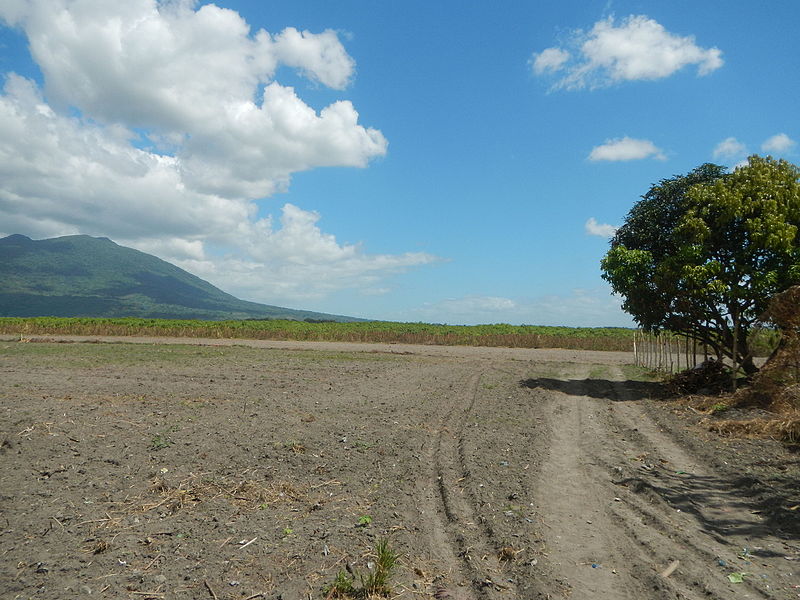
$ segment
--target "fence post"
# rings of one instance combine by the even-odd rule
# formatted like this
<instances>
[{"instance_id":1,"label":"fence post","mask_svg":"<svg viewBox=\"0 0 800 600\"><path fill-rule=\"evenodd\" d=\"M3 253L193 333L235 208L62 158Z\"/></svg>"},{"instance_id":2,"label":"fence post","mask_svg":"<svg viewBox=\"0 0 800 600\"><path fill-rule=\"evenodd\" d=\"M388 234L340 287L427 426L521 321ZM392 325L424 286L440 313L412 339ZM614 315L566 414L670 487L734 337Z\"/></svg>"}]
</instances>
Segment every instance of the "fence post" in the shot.
<instances>
[{"instance_id":1,"label":"fence post","mask_svg":"<svg viewBox=\"0 0 800 600\"><path fill-rule=\"evenodd\" d=\"M685 343L684 348L685 354L686 370L690 369L689 362L689 339L687 336L685 339Z\"/></svg>"},{"instance_id":2,"label":"fence post","mask_svg":"<svg viewBox=\"0 0 800 600\"><path fill-rule=\"evenodd\" d=\"M738 356L738 328L739 320L738 305L734 306L733 323L733 364L732 387L734 394L737 390L737 379L739 367Z\"/></svg>"},{"instance_id":3,"label":"fence post","mask_svg":"<svg viewBox=\"0 0 800 600\"><path fill-rule=\"evenodd\" d=\"M649 351L650 355L649 358L649 367L652 371L657 369L657 362L656 355L657 357L656 337L654 333L650 333L649 338Z\"/></svg>"},{"instance_id":4,"label":"fence post","mask_svg":"<svg viewBox=\"0 0 800 600\"><path fill-rule=\"evenodd\" d=\"M672 369L671 372L680 371L680 354L678 342L676 338L673 336L670 342L670 347L671 365ZM677 348L677 352L673 352L673 348Z\"/></svg>"}]
</instances>

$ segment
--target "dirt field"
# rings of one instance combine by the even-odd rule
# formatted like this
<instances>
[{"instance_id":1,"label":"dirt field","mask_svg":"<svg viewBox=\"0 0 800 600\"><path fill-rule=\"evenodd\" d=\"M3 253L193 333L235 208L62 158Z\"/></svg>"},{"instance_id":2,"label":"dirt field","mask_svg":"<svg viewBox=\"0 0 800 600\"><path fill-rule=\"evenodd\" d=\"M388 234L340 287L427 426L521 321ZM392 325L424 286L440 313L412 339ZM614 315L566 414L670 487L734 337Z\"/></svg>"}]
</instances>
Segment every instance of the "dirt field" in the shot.
<instances>
[{"instance_id":1,"label":"dirt field","mask_svg":"<svg viewBox=\"0 0 800 600\"><path fill-rule=\"evenodd\" d=\"M775 442L720 439L697 425L700 416L678 405L650 399L655 384L639 381L625 354L571 351L260 342L132 339L124 343L23 342L0 339L0 594L1 598L252 599L320 599L339 571L367 573L377 541L385 537L402 558L392 579L393 597L473 599L559 598L635 599L658 598L800 598L800 456Z\"/></svg>"}]
</instances>

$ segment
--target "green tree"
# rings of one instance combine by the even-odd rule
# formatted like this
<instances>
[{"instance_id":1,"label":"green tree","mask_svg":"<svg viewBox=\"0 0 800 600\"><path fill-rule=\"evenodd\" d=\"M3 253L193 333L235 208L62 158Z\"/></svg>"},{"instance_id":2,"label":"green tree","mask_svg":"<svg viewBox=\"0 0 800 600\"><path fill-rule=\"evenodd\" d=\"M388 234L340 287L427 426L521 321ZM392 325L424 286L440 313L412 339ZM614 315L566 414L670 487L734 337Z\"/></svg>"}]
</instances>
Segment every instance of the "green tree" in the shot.
<instances>
[{"instance_id":1,"label":"green tree","mask_svg":"<svg viewBox=\"0 0 800 600\"><path fill-rule=\"evenodd\" d=\"M756 371L748 345L748 334L774 294L800 282L800 169L786 161L752 156L745 165L728 174L718 165L705 164L686 175L664 180L652 187L633 208L611 242L611 247L601 264L603 276L624 299L623 307L643 329L653 331L668 330L698 339L713 348L719 358L725 356L736 359L749 374Z\"/></svg>"}]
</instances>

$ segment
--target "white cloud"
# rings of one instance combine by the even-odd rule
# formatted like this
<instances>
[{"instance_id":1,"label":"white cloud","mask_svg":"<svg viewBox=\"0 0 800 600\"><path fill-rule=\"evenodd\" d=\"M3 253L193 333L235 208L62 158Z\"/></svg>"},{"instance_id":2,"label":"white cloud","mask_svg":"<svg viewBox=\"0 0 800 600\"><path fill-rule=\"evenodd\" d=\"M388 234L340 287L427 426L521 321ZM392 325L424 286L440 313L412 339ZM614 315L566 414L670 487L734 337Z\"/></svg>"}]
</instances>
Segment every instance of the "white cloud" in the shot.
<instances>
[{"instance_id":1,"label":"white cloud","mask_svg":"<svg viewBox=\"0 0 800 600\"><path fill-rule=\"evenodd\" d=\"M688 65L697 65L698 75L705 76L723 65L722 52L717 48L704 48L697 46L693 36L681 36L671 33L656 21L643 15L629 15L618 27L612 17L597 22L588 32L577 30L568 43L576 59L568 61L569 52L562 48L549 48L533 57L533 71L538 75L566 68L566 74L554 84L554 88L576 89L602 87L623 81L642 80L654 80L668 77Z\"/></svg>"},{"instance_id":2,"label":"white cloud","mask_svg":"<svg viewBox=\"0 0 800 600\"><path fill-rule=\"evenodd\" d=\"M728 137L717 144L712 153L714 159L736 160L740 160L747 155L747 149L745 145L734 137Z\"/></svg>"},{"instance_id":3,"label":"white cloud","mask_svg":"<svg viewBox=\"0 0 800 600\"><path fill-rule=\"evenodd\" d=\"M735 170L749 165L749 160L747 159L743 159L733 165L732 169Z\"/></svg>"},{"instance_id":4,"label":"white cloud","mask_svg":"<svg viewBox=\"0 0 800 600\"><path fill-rule=\"evenodd\" d=\"M385 154L388 143L379 131L358 125L358 114L349 101L338 101L317 114L290 89L272 80L279 64L295 67L312 80L338 89L346 86L354 72L354 64L332 30L317 34L288 28L275 36L263 30L251 34L250 27L237 12L208 4L194 10L192 1L158 3L154 0L130 0L123 3L92 0L31 0L21 16L9 7L0 7L0 15L19 24L28 36L31 52L44 75L47 100L57 110L75 106L85 116L104 124L118 123L143 129L154 144L169 140L180 163L182 183L194 190L230 196L260 197L285 189L292 173L322 166L365 166L370 159ZM260 97L256 95L261 86L266 86Z\"/></svg>"},{"instance_id":5,"label":"white cloud","mask_svg":"<svg viewBox=\"0 0 800 600\"><path fill-rule=\"evenodd\" d=\"M321 34L314 34L307 31L300 31L290 26L274 37L273 49L277 60L285 65L298 68L308 77L336 89L342 89L347 86L354 71L355 63L341 45L335 32L327 30Z\"/></svg>"},{"instance_id":6,"label":"white cloud","mask_svg":"<svg viewBox=\"0 0 800 600\"><path fill-rule=\"evenodd\" d=\"M769 138L762 143L761 148L763 152L780 154L789 150L796 145L796 142L790 138L786 133L779 133Z\"/></svg>"},{"instance_id":7,"label":"white cloud","mask_svg":"<svg viewBox=\"0 0 800 600\"><path fill-rule=\"evenodd\" d=\"M585 230L587 234L606 238L610 238L614 236L617 230L615 226L608 224L604 224L598 223L594 217L590 217L585 224Z\"/></svg>"},{"instance_id":8,"label":"white cloud","mask_svg":"<svg viewBox=\"0 0 800 600\"><path fill-rule=\"evenodd\" d=\"M540 53L534 53L531 63L534 73L539 75L549 71L554 72L560 70L570 57L570 52L554 47L546 49Z\"/></svg>"},{"instance_id":9,"label":"white cloud","mask_svg":"<svg viewBox=\"0 0 800 600\"><path fill-rule=\"evenodd\" d=\"M193 191L182 185L179 160L132 147L107 129L53 113L42 100L32 82L12 74L0 99L0 220L8 230L41 237L78 233L109 236L121 243L159 255L231 292L264 301L318 298L338 289L368 287L387 275L437 260L429 254L369 255L356 245L342 245L318 228L319 215L286 203L277 229L270 218L256 218L258 208L252 201ZM219 248L225 250L222 256L212 251Z\"/></svg>"},{"instance_id":10,"label":"white cloud","mask_svg":"<svg viewBox=\"0 0 800 600\"><path fill-rule=\"evenodd\" d=\"M196 9L192 0L106 2L102 0L33 0L0 3L0 17L24 30L33 55L44 76L44 91L25 78L9 73L0 100L0 221L5 231L41 237L78 233L106 236L173 261L232 293L268 303L322 296L340 288L377 289L376 282L389 275L437 260L427 253L369 254L358 245L341 244L318 227L319 215L286 203L278 226L259 216L259 199L287 187L292 173L322 166L362 166L386 152L387 143L380 131L360 126L354 105L344 99L315 112L294 91L273 79L279 63L297 69L313 82L341 90L352 79L355 64L332 31L315 34L290 28L274 35L262 30L254 33L238 13L209 4Z\"/></svg>"},{"instance_id":11,"label":"white cloud","mask_svg":"<svg viewBox=\"0 0 800 600\"><path fill-rule=\"evenodd\" d=\"M512 299L500 297L474 295L447 299L425 305L405 315L399 315L400 319L456 324L510 323L517 324L583 326L618 326L627 327L634 326L631 318L622 311L620 298L613 296L608 286L590 290L576 289L568 293L523 299Z\"/></svg>"},{"instance_id":12,"label":"white cloud","mask_svg":"<svg viewBox=\"0 0 800 600\"><path fill-rule=\"evenodd\" d=\"M630 138L626 137L607 140L605 143L592 149L588 157L590 161L626 161L652 158L665 161L666 157L661 150L648 140Z\"/></svg>"},{"instance_id":13,"label":"white cloud","mask_svg":"<svg viewBox=\"0 0 800 600\"><path fill-rule=\"evenodd\" d=\"M325 233L317 226L320 215L287 203L283 206L277 227L270 218L259 220L241 232L246 252L235 255L213 256L210 252L199 258L174 256L173 262L223 289L246 299L261 299L269 297L274 301L320 299L333 292L343 289L355 289L366 296L386 293L384 289L375 287L376 283L392 274L402 272L411 267L429 264L439 259L431 255L419 252L410 252L398 255L366 254L359 245L340 244L333 235ZM167 252L158 239L131 244L143 250Z\"/></svg>"}]
</instances>

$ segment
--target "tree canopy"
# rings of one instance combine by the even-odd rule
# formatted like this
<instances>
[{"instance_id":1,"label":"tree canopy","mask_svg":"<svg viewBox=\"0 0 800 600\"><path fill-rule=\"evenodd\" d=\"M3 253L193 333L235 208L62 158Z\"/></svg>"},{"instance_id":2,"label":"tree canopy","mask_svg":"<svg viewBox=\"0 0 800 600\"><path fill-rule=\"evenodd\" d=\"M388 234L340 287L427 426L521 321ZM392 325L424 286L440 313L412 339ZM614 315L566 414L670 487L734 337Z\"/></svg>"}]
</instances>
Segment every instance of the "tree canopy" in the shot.
<instances>
[{"instance_id":1,"label":"tree canopy","mask_svg":"<svg viewBox=\"0 0 800 600\"><path fill-rule=\"evenodd\" d=\"M713 348L718 356L733 358L749 372L756 371L748 346L748 334L773 295L800 281L800 169L786 161L752 156L747 163L729 174L719 165L704 164L687 174L664 180L653 186L631 210L622 226L611 240L611 247L601 263L603 276L624 299L623 307L643 329L652 331L667 330L698 339Z\"/></svg>"}]
</instances>

